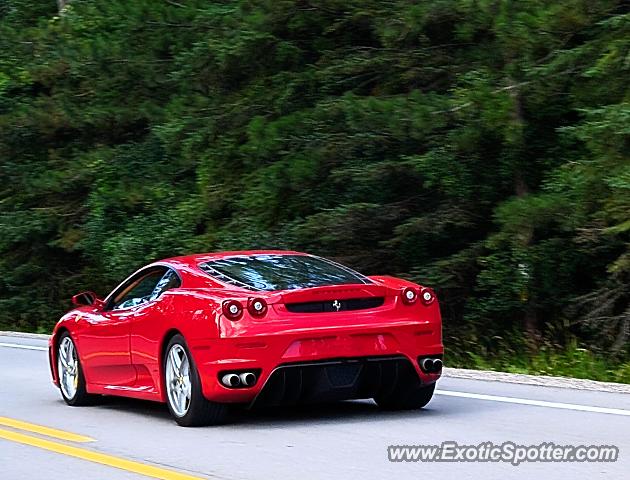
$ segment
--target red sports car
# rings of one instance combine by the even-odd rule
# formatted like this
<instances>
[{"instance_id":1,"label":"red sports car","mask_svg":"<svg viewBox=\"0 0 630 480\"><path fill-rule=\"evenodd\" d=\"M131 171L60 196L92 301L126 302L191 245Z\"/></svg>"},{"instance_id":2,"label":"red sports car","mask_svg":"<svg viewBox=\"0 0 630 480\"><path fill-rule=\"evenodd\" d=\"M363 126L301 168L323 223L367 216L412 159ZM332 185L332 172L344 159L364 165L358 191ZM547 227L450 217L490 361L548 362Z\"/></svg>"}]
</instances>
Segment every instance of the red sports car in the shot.
<instances>
[{"instance_id":1,"label":"red sports car","mask_svg":"<svg viewBox=\"0 0 630 480\"><path fill-rule=\"evenodd\" d=\"M72 297L76 308L60 318L49 343L49 356L53 380L68 405L87 405L99 395L117 395L165 402L177 423L184 426L214 424L223 421L230 405L281 405L350 399L373 398L380 407L395 409L420 408L429 403L442 368L441 317L437 300L431 289L404 280L385 276L364 276L343 265L317 256L289 251L247 251L192 255L154 262L131 275L102 300L89 291Z\"/></svg>"}]
</instances>

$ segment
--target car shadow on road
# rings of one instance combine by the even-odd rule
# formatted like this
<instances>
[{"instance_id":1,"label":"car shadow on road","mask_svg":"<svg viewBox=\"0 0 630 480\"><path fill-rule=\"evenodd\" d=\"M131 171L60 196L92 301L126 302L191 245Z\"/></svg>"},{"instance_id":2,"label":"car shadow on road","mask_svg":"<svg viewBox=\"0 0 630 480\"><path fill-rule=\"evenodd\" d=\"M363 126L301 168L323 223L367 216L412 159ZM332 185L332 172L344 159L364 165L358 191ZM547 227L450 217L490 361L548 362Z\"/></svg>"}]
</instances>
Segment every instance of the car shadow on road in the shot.
<instances>
[{"instance_id":1,"label":"car shadow on road","mask_svg":"<svg viewBox=\"0 0 630 480\"><path fill-rule=\"evenodd\" d=\"M101 396L95 406L97 408L124 413L129 413L134 415L147 416L166 421L173 422L166 404L151 401L112 396Z\"/></svg>"},{"instance_id":2,"label":"car shadow on road","mask_svg":"<svg viewBox=\"0 0 630 480\"><path fill-rule=\"evenodd\" d=\"M229 419L228 425L250 426L256 428L279 428L304 425L311 423L363 423L367 421L376 421L380 422L397 421L404 419L425 419L444 416L449 414L448 410L437 407L436 402L432 402L422 410L390 411L381 410L374 402L367 400L361 400L296 406L270 407L255 408L250 410L244 407L234 407ZM95 408L146 417L151 417L162 422L173 422L165 404L121 397L104 396L99 401Z\"/></svg>"},{"instance_id":3,"label":"car shadow on road","mask_svg":"<svg viewBox=\"0 0 630 480\"><path fill-rule=\"evenodd\" d=\"M432 408L430 405L423 409L417 410L391 411L382 410L373 402L369 400L345 401L330 403L284 407L268 407L238 412L237 420L239 424L245 424L253 426L263 426L267 427L272 425L280 427L291 425L307 424L313 422L320 423L363 423L367 421L374 421L383 422L414 418L428 418L442 415L446 412Z\"/></svg>"}]
</instances>

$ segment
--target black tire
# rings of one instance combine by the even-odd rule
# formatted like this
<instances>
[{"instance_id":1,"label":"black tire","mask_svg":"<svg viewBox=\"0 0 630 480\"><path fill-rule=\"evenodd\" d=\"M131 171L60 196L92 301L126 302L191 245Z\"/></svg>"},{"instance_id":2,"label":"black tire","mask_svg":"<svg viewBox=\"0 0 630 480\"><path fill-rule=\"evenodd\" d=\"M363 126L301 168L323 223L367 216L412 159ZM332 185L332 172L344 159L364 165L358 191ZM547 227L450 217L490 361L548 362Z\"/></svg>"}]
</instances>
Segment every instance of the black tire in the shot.
<instances>
[{"instance_id":1,"label":"black tire","mask_svg":"<svg viewBox=\"0 0 630 480\"><path fill-rule=\"evenodd\" d=\"M384 395L381 395L374 398L375 402L383 409L390 410L403 410L420 409L427 405L432 398L436 385L437 384L421 385L419 386L414 384L401 386L397 386L394 390Z\"/></svg>"},{"instance_id":2,"label":"black tire","mask_svg":"<svg viewBox=\"0 0 630 480\"><path fill-rule=\"evenodd\" d=\"M59 338L56 347L56 352L57 370L59 378L59 387L62 397L67 404L71 406L85 406L94 404L99 397L98 395L89 394L86 389L86 384L85 379L74 340L68 332L64 332ZM69 396L62 387L61 382L61 372L59 368L59 362L61 346L64 344L65 339L68 339L72 346L76 355L76 369L77 375L76 390L72 396Z\"/></svg>"},{"instance_id":3,"label":"black tire","mask_svg":"<svg viewBox=\"0 0 630 480\"><path fill-rule=\"evenodd\" d=\"M164 375L163 384L166 394L168 408L173 418L180 426L191 427L222 424L226 421L228 414L228 405L210 401L205 398L202 392L201 382L199 374L191 354L182 335L177 334L171 338L164 352L162 363ZM191 387L191 392L189 405L185 415L178 415L171 404L171 400L167 388L167 377L166 373L168 356L172 349L175 345L179 345L186 353L189 364L189 375Z\"/></svg>"}]
</instances>

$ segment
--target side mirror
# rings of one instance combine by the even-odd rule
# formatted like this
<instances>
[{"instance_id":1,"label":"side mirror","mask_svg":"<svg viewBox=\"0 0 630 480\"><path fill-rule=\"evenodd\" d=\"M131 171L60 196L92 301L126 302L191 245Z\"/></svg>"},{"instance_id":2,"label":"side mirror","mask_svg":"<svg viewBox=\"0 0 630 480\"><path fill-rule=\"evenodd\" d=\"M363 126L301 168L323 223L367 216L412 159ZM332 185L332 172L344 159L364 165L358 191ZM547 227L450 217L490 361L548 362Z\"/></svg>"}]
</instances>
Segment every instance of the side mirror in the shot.
<instances>
[{"instance_id":1,"label":"side mirror","mask_svg":"<svg viewBox=\"0 0 630 480\"><path fill-rule=\"evenodd\" d=\"M73 296L72 299L72 303L77 306L86 306L93 305L98 306L98 304L102 302L97 298L96 294L90 291L86 291L88 292L83 292Z\"/></svg>"}]
</instances>

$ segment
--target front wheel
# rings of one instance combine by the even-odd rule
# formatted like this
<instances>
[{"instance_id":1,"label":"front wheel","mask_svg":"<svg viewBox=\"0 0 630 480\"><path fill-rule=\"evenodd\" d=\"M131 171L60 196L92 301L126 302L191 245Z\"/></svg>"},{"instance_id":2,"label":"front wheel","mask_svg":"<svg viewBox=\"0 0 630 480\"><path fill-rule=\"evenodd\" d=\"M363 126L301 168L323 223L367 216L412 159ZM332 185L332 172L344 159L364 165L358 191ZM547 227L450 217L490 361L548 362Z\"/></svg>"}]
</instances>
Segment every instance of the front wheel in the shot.
<instances>
[{"instance_id":1,"label":"front wheel","mask_svg":"<svg viewBox=\"0 0 630 480\"><path fill-rule=\"evenodd\" d=\"M379 407L389 410L399 410L420 409L427 405L432 398L436 385L436 383L428 385L417 385L401 386L397 388L385 395L378 396L374 398Z\"/></svg>"},{"instance_id":2,"label":"front wheel","mask_svg":"<svg viewBox=\"0 0 630 480\"><path fill-rule=\"evenodd\" d=\"M198 426L219 424L225 421L227 414L227 405L209 401L203 396L200 378L183 336L175 335L169 342L165 351L163 367L164 371L164 379L168 408L175 421L181 426Z\"/></svg>"},{"instance_id":3,"label":"front wheel","mask_svg":"<svg viewBox=\"0 0 630 480\"><path fill-rule=\"evenodd\" d=\"M85 379L76 348L73 340L69 333L65 332L61 336L58 343L57 352L57 370L60 390L63 398L66 403L71 406L79 406L88 405L94 403L96 396L87 393Z\"/></svg>"}]
</instances>

